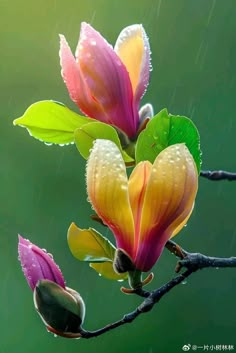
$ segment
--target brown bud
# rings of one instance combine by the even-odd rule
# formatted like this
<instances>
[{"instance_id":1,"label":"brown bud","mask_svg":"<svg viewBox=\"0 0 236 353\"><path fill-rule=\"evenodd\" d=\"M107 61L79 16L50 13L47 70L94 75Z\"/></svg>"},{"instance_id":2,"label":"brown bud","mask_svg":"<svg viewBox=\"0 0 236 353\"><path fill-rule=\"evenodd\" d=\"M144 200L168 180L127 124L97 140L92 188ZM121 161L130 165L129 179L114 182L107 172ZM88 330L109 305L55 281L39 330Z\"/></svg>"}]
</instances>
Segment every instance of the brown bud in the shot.
<instances>
[{"instance_id":1,"label":"brown bud","mask_svg":"<svg viewBox=\"0 0 236 353\"><path fill-rule=\"evenodd\" d=\"M123 273L136 270L135 269L135 267L131 259L127 253L123 250L121 249L117 249L116 251L114 260L113 264L114 270L118 273Z\"/></svg>"}]
</instances>

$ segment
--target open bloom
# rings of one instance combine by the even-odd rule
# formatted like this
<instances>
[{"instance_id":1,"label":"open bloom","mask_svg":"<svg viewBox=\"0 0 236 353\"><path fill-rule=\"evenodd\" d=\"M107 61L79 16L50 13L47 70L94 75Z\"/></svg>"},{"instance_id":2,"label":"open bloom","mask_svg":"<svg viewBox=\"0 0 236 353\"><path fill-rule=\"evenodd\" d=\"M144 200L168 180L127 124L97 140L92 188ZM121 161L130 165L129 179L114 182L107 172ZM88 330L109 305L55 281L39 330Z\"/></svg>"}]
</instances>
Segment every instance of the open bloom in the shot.
<instances>
[{"instance_id":1,"label":"open bloom","mask_svg":"<svg viewBox=\"0 0 236 353\"><path fill-rule=\"evenodd\" d=\"M128 254L136 268L142 271L149 271L160 256L167 240L174 236L183 228L191 214L193 207L198 185L198 175L195 163L187 147L183 144L177 144L168 147L159 154L153 164L148 161L141 162L136 166L128 179L124 162L118 148L113 142L106 140L96 140L87 164L87 187L89 199L98 215L112 231L116 240L117 247Z\"/></svg>"},{"instance_id":2,"label":"open bloom","mask_svg":"<svg viewBox=\"0 0 236 353\"><path fill-rule=\"evenodd\" d=\"M74 57L63 35L60 36L61 40L60 49L60 59L62 70L62 75L68 90L71 98L86 115L105 123L115 126L124 132L130 138L135 137L139 126L139 116L138 112L140 101L145 91L149 81L150 61L150 51L148 39L142 25L132 25L123 29L118 38L114 48L92 27L86 23L82 23L78 45Z\"/></svg>"},{"instance_id":3,"label":"open bloom","mask_svg":"<svg viewBox=\"0 0 236 353\"><path fill-rule=\"evenodd\" d=\"M69 338L79 337L82 323L83 323L85 312L85 305L80 295L72 289L65 286L65 282L62 274L59 268L52 258L52 256L29 241L20 236L19 237L18 252L23 271L27 281L34 293L34 301L35 307L48 330L56 334Z\"/></svg>"}]
</instances>

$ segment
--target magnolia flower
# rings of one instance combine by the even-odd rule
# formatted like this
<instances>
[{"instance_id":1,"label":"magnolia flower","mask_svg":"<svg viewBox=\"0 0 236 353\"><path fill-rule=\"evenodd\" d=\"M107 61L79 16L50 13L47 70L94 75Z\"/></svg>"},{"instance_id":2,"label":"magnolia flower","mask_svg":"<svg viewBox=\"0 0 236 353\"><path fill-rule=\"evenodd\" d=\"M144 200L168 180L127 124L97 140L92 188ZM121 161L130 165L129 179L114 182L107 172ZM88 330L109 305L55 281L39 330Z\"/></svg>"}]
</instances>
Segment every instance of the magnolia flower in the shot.
<instances>
[{"instance_id":1,"label":"magnolia flower","mask_svg":"<svg viewBox=\"0 0 236 353\"><path fill-rule=\"evenodd\" d=\"M62 273L58 266L54 261L51 255L46 252L19 235L18 254L22 266L23 272L30 287L34 293L34 301L35 307L48 330L58 335L69 338L79 337L85 313L85 305L80 295L72 289L65 286L65 282Z\"/></svg>"},{"instance_id":2,"label":"magnolia flower","mask_svg":"<svg viewBox=\"0 0 236 353\"><path fill-rule=\"evenodd\" d=\"M61 41L60 46L60 59L62 70L62 76L69 92L71 98L86 115L100 121L114 126L121 130L130 138L134 138L139 127L139 115L138 111L141 99L145 91L149 81L150 61L150 49L148 39L142 25L132 25L123 29L118 38L114 48L94 29L88 23L82 23L78 45L74 57L63 35L60 36Z\"/></svg>"},{"instance_id":3,"label":"magnolia flower","mask_svg":"<svg viewBox=\"0 0 236 353\"><path fill-rule=\"evenodd\" d=\"M87 189L89 199L95 211L102 220L112 231L115 237L117 247L129 256L136 269L143 271L149 271L153 266L160 256L167 240L176 235L184 226L189 218L193 208L198 186L198 175L195 163L187 147L183 144L177 144L168 147L159 154L153 164L148 161L141 162L136 166L128 179L124 162L118 148L113 142L106 140L96 140L87 164Z\"/></svg>"}]
</instances>

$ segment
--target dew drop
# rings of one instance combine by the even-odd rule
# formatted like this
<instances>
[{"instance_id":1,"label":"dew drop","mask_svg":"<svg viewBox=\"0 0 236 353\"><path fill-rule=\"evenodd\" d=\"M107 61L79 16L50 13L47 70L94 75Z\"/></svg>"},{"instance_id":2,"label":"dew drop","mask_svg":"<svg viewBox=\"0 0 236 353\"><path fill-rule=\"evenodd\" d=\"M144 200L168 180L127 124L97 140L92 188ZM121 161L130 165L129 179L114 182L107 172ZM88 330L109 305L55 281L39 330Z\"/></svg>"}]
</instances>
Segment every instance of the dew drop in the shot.
<instances>
[{"instance_id":1,"label":"dew drop","mask_svg":"<svg viewBox=\"0 0 236 353\"><path fill-rule=\"evenodd\" d=\"M123 184L121 186L121 190L127 190L127 185Z\"/></svg>"},{"instance_id":2,"label":"dew drop","mask_svg":"<svg viewBox=\"0 0 236 353\"><path fill-rule=\"evenodd\" d=\"M187 280L185 279L180 283L184 285L185 284L187 284Z\"/></svg>"}]
</instances>

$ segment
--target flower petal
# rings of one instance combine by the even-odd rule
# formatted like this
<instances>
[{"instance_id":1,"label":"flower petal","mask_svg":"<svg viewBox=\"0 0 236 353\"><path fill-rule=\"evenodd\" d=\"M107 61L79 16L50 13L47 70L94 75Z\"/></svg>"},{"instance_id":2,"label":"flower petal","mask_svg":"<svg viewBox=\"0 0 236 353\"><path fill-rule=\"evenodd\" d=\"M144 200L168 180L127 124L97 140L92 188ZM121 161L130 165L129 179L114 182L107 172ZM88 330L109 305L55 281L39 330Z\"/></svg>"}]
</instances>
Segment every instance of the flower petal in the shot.
<instances>
[{"instance_id":1,"label":"flower petal","mask_svg":"<svg viewBox=\"0 0 236 353\"><path fill-rule=\"evenodd\" d=\"M148 271L152 267L159 257L167 240L172 236L176 229L179 231L184 224L192 210L197 191L198 183L198 175L195 163L189 151L184 144L177 144L168 147L159 154L155 161L151 172L146 190L146 194L144 199L141 223L141 229L138 247L138 251L136 255L135 263L138 268L144 271Z\"/></svg>"},{"instance_id":2,"label":"flower petal","mask_svg":"<svg viewBox=\"0 0 236 353\"><path fill-rule=\"evenodd\" d=\"M193 202L193 206L192 208L189 212L184 220L179 224L178 219L177 221L179 225L176 227L174 224L173 227L174 231L172 233L170 238L171 238L178 234L187 223L191 215L194 208L194 204Z\"/></svg>"},{"instance_id":3,"label":"flower petal","mask_svg":"<svg viewBox=\"0 0 236 353\"><path fill-rule=\"evenodd\" d=\"M19 235L18 251L19 257L24 274L28 283L33 291L38 281L43 279L47 279L53 281L59 285L63 288L65 288L65 282L62 274L57 264L53 260L51 255L46 252L30 242L30 241L25 239Z\"/></svg>"},{"instance_id":4,"label":"flower petal","mask_svg":"<svg viewBox=\"0 0 236 353\"><path fill-rule=\"evenodd\" d=\"M147 86L149 82L150 65L150 48L148 38L142 25L136 24L127 27L123 29L119 36L115 45L114 49L119 56L126 67L128 71L132 85L133 92L137 106L139 106L140 100L145 92Z\"/></svg>"},{"instance_id":5,"label":"flower petal","mask_svg":"<svg viewBox=\"0 0 236 353\"><path fill-rule=\"evenodd\" d=\"M98 138L95 142L87 164L87 186L88 196L97 214L109 228L113 231L116 239L117 247L124 249L131 257L134 241L134 228L132 212L129 201L128 188L128 183L125 165L118 147L112 142L108 140L99 140Z\"/></svg>"},{"instance_id":6,"label":"flower petal","mask_svg":"<svg viewBox=\"0 0 236 353\"><path fill-rule=\"evenodd\" d=\"M138 111L136 111L134 115L132 106L133 102L133 96L131 84L128 73L123 63L105 39L87 23L82 23L79 43L76 52L76 56L83 78L86 83L92 97L97 102L102 106L106 115L104 116L105 122L113 125L119 128L130 137L134 136L136 132L138 124ZM95 115L91 117L97 118Z\"/></svg>"},{"instance_id":7,"label":"flower petal","mask_svg":"<svg viewBox=\"0 0 236 353\"><path fill-rule=\"evenodd\" d=\"M130 176L128 184L129 192L129 197L131 208L132 209L135 228L135 235L134 252L136 253L139 238L140 228L141 217L143 206L144 198L146 190L147 183L152 169L152 165L149 161L145 161L138 164L134 169Z\"/></svg>"},{"instance_id":8,"label":"flower petal","mask_svg":"<svg viewBox=\"0 0 236 353\"><path fill-rule=\"evenodd\" d=\"M64 36L60 34L60 50L59 52L61 68L62 68L61 73L71 98L79 107L85 114L91 117L105 122L105 114L103 108L93 98L90 93L86 83L83 78L81 74L80 68L74 57L68 44Z\"/></svg>"}]
</instances>

